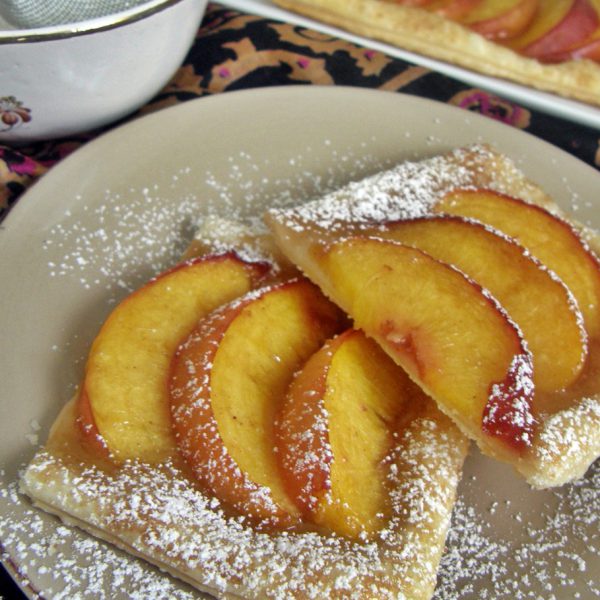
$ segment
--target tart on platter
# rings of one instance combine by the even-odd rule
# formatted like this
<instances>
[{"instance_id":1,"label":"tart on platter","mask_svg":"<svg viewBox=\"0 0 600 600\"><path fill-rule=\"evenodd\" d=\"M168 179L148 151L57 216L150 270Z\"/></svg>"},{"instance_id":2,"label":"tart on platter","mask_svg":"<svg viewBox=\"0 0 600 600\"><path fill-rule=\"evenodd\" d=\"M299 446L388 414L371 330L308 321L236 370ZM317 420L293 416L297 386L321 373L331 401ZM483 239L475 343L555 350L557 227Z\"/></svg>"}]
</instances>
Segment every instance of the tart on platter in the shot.
<instances>
[{"instance_id":1,"label":"tart on platter","mask_svg":"<svg viewBox=\"0 0 600 600\"><path fill-rule=\"evenodd\" d=\"M286 9L341 28L350 32L490 76L504 79L596 106L600 105L600 4L595 0L275 0L276 4Z\"/></svg>"}]
</instances>

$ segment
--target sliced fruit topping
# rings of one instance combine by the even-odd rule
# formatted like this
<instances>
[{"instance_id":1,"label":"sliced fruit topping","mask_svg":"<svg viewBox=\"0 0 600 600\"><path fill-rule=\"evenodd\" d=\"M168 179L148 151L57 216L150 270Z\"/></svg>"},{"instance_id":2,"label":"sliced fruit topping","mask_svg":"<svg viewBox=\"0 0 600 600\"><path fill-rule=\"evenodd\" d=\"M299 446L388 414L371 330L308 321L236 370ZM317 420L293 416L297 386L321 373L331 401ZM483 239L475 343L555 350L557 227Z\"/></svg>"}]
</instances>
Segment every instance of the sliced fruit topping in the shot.
<instances>
[{"instance_id":1,"label":"sliced fruit topping","mask_svg":"<svg viewBox=\"0 0 600 600\"><path fill-rule=\"evenodd\" d=\"M312 355L294 378L281 405L276 414L274 425L275 446L278 460L285 488L305 517L314 513L324 495L331 488L330 473L332 456L328 432L328 414L325 408L324 400L327 389L327 377L334 351L344 337L339 336L332 341L328 341L319 351Z\"/></svg>"},{"instance_id":2,"label":"sliced fruit topping","mask_svg":"<svg viewBox=\"0 0 600 600\"><path fill-rule=\"evenodd\" d=\"M558 63L570 60L589 59L600 63L600 27L590 36L581 42L574 44L569 47L559 51L545 55L545 62Z\"/></svg>"},{"instance_id":3,"label":"sliced fruit topping","mask_svg":"<svg viewBox=\"0 0 600 600\"><path fill-rule=\"evenodd\" d=\"M83 386L77 395L76 406L76 423L80 433L82 434L81 439L85 448L87 448L94 456L110 459L110 451L104 439L100 434L97 428L88 396Z\"/></svg>"},{"instance_id":4,"label":"sliced fruit topping","mask_svg":"<svg viewBox=\"0 0 600 600\"><path fill-rule=\"evenodd\" d=\"M466 14L462 22L476 32L492 40L504 40L512 38L523 33L532 22L537 12L539 0L483 0L475 9Z\"/></svg>"},{"instance_id":5,"label":"sliced fruit topping","mask_svg":"<svg viewBox=\"0 0 600 600\"><path fill-rule=\"evenodd\" d=\"M543 61L546 56L551 56L583 41L599 27L599 18L595 8L589 0L556 0L552 2L546 1L540 3L538 10L529 28L521 35L509 41L509 46L526 55Z\"/></svg>"},{"instance_id":6,"label":"sliced fruit topping","mask_svg":"<svg viewBox=\"0 0 600 600\"><path fill-rule=\"evenodd\" d=\"M495 300L484 293L481 287L454 268L433 258L421 251L392 241L372 238L351 238L330 245L319 257L320 273L314 275L328 280L327 292L355 321L356 325L376 340L387 353L472 437L481 437L484 416L491 402L497 414L497 403L502 404L504 418L514 425L510 438L494 418L484 431L489 434L484 444L496 453L521 452L531 445L534 427L531 405L533 397L532 359L518 330Z\"/></svg>"},{"instance_id":7,"label":"sliced fruit topping","mask_svg":"<svg viewBox=\"0 0 600 600\"><path fill-rule=\"evenodd\" d=\"M285 484L291 496L309 519L337 533L353 538L368 536L386 525L389 508L390 453L394 442L393 436L410 395L423 395L420 391L378 345L358 330L349 330L327 344L311 358L294 380L276 420L276 434L277 454Z\"/></svg>"},{"instance_id":8,"label":"sliced fruit topping","mask_svg":"<svg viewBox=\"0 0 600 600\"><path fill-rule=\"evenodd\" d=\"M531 376L531 366L518 355L510 367L506 379L500 383L491 386L489 398L485 408L482 422L484 432L503 440L508 444L517 447L526 447L530 445L533 431L533 420L531 414L531 398L534 393Z\"/></svg>"},{"instance_id":9,"label":"sliced fruit topping","mask_svg":"<svg viewBox=\"0 0 600 600\"><path fill-rule=\"evenodd\" d=\"M429 11L434 12L446 18L453 20L458 20L468 14L475 9L481 4L482 0L435 0L424 7Z\"/></svg>"},{"instance_id":10,"label":"sliced fruit topping","mask_svg":"<svg viewBox=\"0 0 600 600\"><path fill-rule=\"evenodd\" d=\"M573 297L565 285L515 242L478 223L459 217L449 215L388 223L377 229L377 236L419 248L434 257L457 267L468 276L491 292L521 329L533 356L535 386L539 391L553 391L565 388L578 378L583 368L587 353L587 338L581 314Z\"/></svg>"},{"instance_id":11,"label":"sliced fruit topping","mask_svg":"<svg viewBox=\"0 0 600 600\"><path fill-rule=\"evenodd\" d=\"M80 429L88 439L96 440L99 452L105 445L115 460L140 459L149 462L160 462L177 454L171 424L167 384L171 358L181 340L187 336L201 318L222 304L228 302L252 289L268 271L267 264L245 262L232 253L185 262L157 277L129 296L114 309L102 327L91 348L78 404Z\"/></svg>"},{"instance_id":12,"label":"sliced fruit topping","mask_svg":"<svg viewBox=\"0 0 600 600\"><path fill-rule=\"evenodd\" d=\"M257 291L217 311L205 319L180 347L174 356L169 387L173 422L178 447L197 478L220 500L260 526L287 526L298 520L298 511L283 486L273 448L273 426L274 416L295 373L314 352L341 327L343 317L336 307L323 297L317 288L305 280L297 280Z\"/></svg>"},{"instance_id":13,"label":"sliced fruit topping","mask_svg":"<svg viewBox=\"0 0 600 600\"><path fill-rule=\"evenodd\" d=\"M513 238L528 250L565 283L574 296L583 315L585 327L590 338L600 337L600 263L571 225L541 207L489 190L454 190L435 205L435 211L471 217L492 226Z\"/></svg>"},{"instance_id":14,"label":"sliced fruit topping","mask_svg":"<svg viewBox=\"0 0 600 600\"><path fill-rule=\"evenodd\" d=\"M424 7L430 4L436 0L389 0L393 3L399 4L407 6Z\"/></svg>"}]
</instances>

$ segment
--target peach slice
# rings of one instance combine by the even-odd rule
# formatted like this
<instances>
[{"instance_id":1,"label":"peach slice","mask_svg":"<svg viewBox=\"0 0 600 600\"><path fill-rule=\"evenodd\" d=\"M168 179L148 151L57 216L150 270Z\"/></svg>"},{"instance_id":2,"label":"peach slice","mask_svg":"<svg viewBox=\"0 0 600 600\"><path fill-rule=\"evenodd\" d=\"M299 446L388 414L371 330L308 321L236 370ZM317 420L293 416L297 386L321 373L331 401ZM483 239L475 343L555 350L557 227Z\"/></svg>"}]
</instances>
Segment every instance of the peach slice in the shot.
<instances>
[{"instance_id":1,"label":"peach slice","mask_svg":"<svg viewBox=\"0 0 600 600\"><path fill-rule=\"evenodd\" d=\"M110 460L111 454L109 449L104 439L99 432L93 414L90 402L86 390L82 387L79 391L76 400L76 425L78 430L81 434L81 439L82 445L90 451L92 455L99 458L101 457Z\"/></svg>"},{"instance_id":2,"label":"peach slice","mask_svg":"<svg viewBox=\"0 0 600 600\"><path fill-rule=\"evenodd\" d=\"M436 0L426 6L426 10L436 13L450 20L459 20L467 15L481 4L482 0Z\"/></svg>"},{"instance_id":3,"label":"peach slice","mask_svg":"<svg viewBox=\"0 0 600 600\"><path fill-rule=\"evenodd\" d=\"M394 442L394 434L411 394L423 396L421 392L379 346L358 330L349 330L329 342L310 359L294 380L276 419L275 435L278 459L287 489L305 515L317 523L341 535L353 538L368 536L385 526L389 509L388 487L389 483L390 455Z\"/></svg>"},{"instance_id":4,"label":"peach slice","mask_svg":"<svg viewBox=\"0 0 600 600\"><path fill-rule=\"evenodd\" d=\"M407 6L424 7L434 2L436 0L389 0L390 2Z\"/></svg>"},{"instance_id":5,"label":"peach slice","mask_svg":"<svg viewBox=\"0 0 600 600\"><path fill-rule=\"evenodd\" d=\"M532 22L538 8L538 0L484 0L477 8L466 15L462 22L474 31L492 40L503 40L515 37L523 33Z\"/></svg>"},{"instance_id":6,"label":"peach slice","mask_svg":"<svg viewBox=\"0 0 600 600\"><path fill-rule=\"evenodd\" d=\"M173 425L179 450L197 478L221 501L260 526L281 527L295 523L299 512L284 490L273 449L273 422L275 413L295 372L341 325L341 313L307 280L295 280L254 292L220 309L205 319L179 348L173 358L169 387Z\"/></svg>"},{"instance_id":7,"label":"peach slice","mask_svg":"<svg viewBox=\"0 0 600 600\"><path fill-rule=\"evenodd\" d=\"M545 269L539 262L528 255L524 248L509 238L500 235L482 225L460 217L440 216L388 223L377 229L376 236L397 241L419 248L437 259L454 265L491 292L521 329L533 356L535 386L539 391L555 391L567 387L578 378L583 368L587 354L587 338L581 314L573 297L565 285ZM560 345L556 344L557 339L561 340Z\"/></svg>"},{"instance_id":8,"label":"peach slice","mask_svg":"<svg viewBox=\"0 0 600 600\"><path fill-rule=\"evenodd\" d=\"M287 217L281 218L272 213L265 216L277 242L293 261L300 266L325 293L354 319L356 325L377 342L442 409L489 453L509 461L531 446L536 423L530 410L533 397L532 359L519 331L496 301L478 285L454 268L418 250L393 241L363 237L352 237L326 244L322 240L322 232L294 226Z\"/></svg>"},{"instance_id":9,"label":"peach slice","mask_svg":"<svg viewBox=\"0 0 600 600\"><path fill-rule=\"evenodd\" d=\"M600 63L600 29L597 29L593 34L580 43L571 46L561 51L546 55L544 59L546 62L557 63L564 62L570 60L589 59Z\"/></svg>"},{"instance_id":10,"label":"peach slice","mask_svg":"<svg viewBox=\"0 0 600 600\"><path fill-rule=\"evenodd\" d=\"M253 288L269 269L266 264L246 262L232 254L223 254L185 262L157 277L130 295L113 310L95 338L88 357L79 400L79 424L85 438L94 440L98 451L105 445L114 460L139 459L149 462L160 462L176 455L166 386L171 358L179 343L195 326L199 318Z\"/></svg>"},{"instance_id":11,"label":"peach slice","mask_svg":"<svg viewBox=\"0 0 600 600\"><path fill-rule=\"evenodd\" d=\"M573 294L583 315L585 327L590 338L600 338L600 262L588 247L571 225L543 208L491 190L455 190L439 201L435 207L435 211L474 218L499 230L513 238L528 250L563 281Z\"/></svg>"},{"instance_id":12,"label":"peach slice","mask_svg":"<svg viewBox=\"0 0 600 600\"><path fill-rule=\"evenodd\" d=\"M595 8L589 0L557 0L553 2L542 2L529 28L521 35L511 40L508 45L523 54L543 61L546 56L550 56L584 40L599 27L599 18Z\"/></svg>"}]
</instances>

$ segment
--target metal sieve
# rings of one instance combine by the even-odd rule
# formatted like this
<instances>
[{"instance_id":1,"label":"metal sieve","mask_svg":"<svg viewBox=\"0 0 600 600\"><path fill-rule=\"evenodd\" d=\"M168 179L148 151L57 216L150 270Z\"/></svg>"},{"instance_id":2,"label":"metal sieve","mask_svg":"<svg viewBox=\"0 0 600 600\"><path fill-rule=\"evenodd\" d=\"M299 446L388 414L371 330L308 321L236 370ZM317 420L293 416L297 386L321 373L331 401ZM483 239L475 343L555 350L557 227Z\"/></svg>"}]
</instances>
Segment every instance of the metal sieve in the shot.
<instances>
[{"instance_id":1,"label":"metal sieve","mask_svg":"<svg viewBox=\"0 0 600 600\"><path fill-rule=\"evenodd\" d=\"M21 29L28 29L73 23L117 13L147 2L148 0L13 0L0 0L0 16L10 24Z\"/></svg>"}]
</instances>

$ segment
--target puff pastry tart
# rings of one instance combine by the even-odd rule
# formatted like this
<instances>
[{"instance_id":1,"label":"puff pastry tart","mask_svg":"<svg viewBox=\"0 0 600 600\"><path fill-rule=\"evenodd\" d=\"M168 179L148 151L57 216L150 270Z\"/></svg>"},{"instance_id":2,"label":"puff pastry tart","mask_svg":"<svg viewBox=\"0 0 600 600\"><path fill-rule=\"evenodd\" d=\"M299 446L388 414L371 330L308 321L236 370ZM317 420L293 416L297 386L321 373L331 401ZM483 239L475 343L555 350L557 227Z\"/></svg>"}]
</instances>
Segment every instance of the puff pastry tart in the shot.
<instances>
[{"instance_id":1,"label":"puff pastry tart","mask_svg":"<svg viewBox=\"0 0 600 600\"><path fill-rule=\"evenodd\" d=\"M513 465L535 487L557 486L580 477L600 452L600 266L592 248L598 249L598 238L565 219L548 196L520 172L508 158L481 144L420 162L410 162L355 183L325 197L291 209L271 211L266 218L281 249L392 358L485 453Z\"/></svg>"},{"instance_id":2,"label":"puff pastry tart","mask_svg":"<svg viewBox=\"0 0 600 600\"><path fill-rule=\"evenodd\" d=\"M466 437L373 341L350 327L346 316L308 280L294 275L291 265L276 269L265 263L228 252L191 258L149 282L118 305L103 325L90 350L80 391L58 416L47 442L24 472L22 487L38 506L150 562L201 590L222 598L431 598L467 445ZM205 245L196 242L189 252L207 251Z\"/></svg>"},{"instance_id":3,"label":"puff pastry tart","mask_svg":"<svg viewBox=\"0 0 600 600\"><path fill-rule=\"evenodd\" d=\"M274 0L280 6L360 35L385 42L404 49L491 76L505 79L595 105L600 105L600 6L597 0Z\"/></svg>"}]
</instances>

